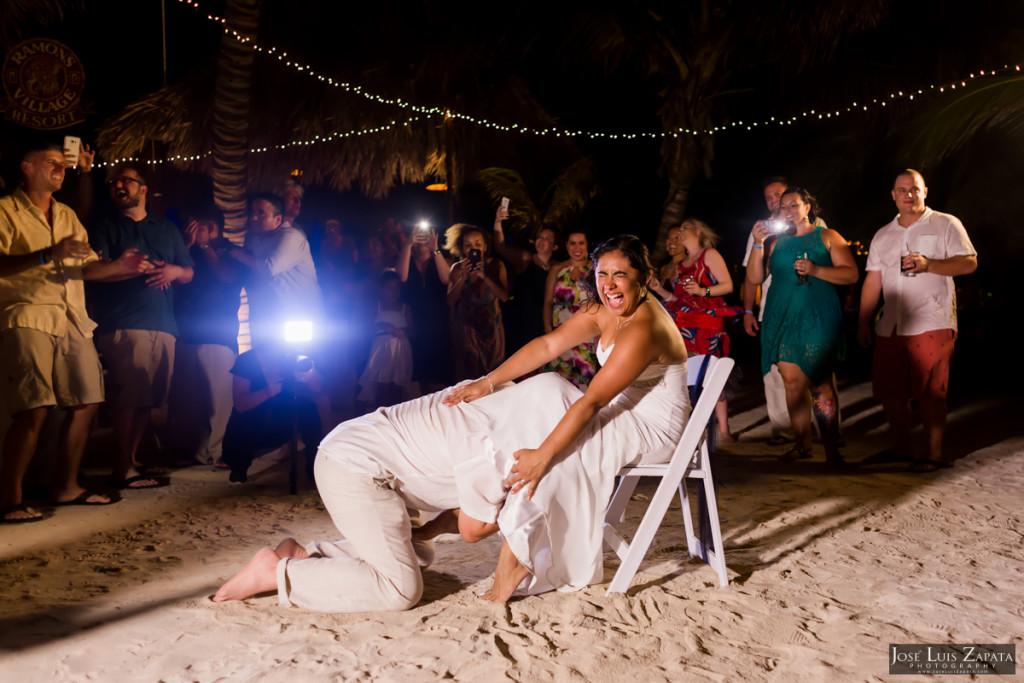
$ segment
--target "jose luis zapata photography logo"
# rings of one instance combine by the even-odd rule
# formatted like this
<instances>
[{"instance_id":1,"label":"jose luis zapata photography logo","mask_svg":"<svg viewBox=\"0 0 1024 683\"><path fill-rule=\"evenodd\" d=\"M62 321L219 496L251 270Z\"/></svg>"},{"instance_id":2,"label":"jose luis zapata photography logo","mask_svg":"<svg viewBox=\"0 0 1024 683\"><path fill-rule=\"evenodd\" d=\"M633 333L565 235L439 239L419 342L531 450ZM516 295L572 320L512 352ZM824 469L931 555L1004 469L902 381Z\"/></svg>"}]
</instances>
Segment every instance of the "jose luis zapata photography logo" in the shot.
<instances>
[{"instance_id":1,"label":"jose luis zapata photography logo","mask_svg":"<svg viewBox=\"0 0 1024 683\"><path fill-rule=\"evenodd\" d=\"M1015 644L889 644L889 674L1015 674Z\"/></svg>"}]
</instances>

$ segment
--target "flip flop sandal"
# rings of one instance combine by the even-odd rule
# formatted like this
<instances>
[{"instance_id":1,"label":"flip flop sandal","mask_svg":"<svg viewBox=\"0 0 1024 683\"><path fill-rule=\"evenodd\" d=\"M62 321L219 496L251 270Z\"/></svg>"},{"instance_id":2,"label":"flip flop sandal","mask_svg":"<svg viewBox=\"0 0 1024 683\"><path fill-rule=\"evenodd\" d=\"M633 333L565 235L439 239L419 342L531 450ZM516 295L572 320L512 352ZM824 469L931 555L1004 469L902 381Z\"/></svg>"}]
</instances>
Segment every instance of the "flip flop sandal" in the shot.
<instances>
[{"instance_id":1,"label":"flip flop sandal","mask_svg":"<svg viewBox=\"0 0 1024 683\"><path fill-rule=\"evenodd\" d=\"M21 518L8 518L7 515L16 512L20 512L29 513L29 505L21 503L3 509L0 513L0 523L5 524L17 524L38 522L43 520L44 516L40 513L36 516L25 517Z\"/></svg>"},{"instance_id":2,"label":"flip flop sandal","mask_svg":"<svg viewBox=\"0 0 1024 683\"><path fill-rule=\"evenodd\" d=\"M778 461L788 462L792 462L800 460L804 460L812 458L811 450L803 450L795 447L778 457Z\"/></svg>"},{"instance_id":3,"label":"flip flop sandal","mask_svg":"<svg viewBox=\"0 0 1024 683\"><path fill-rule=\"evenodd\" d=\"M95 502L89 501L90 497L105 495L91 490L86 490L74 499L66 501L51 501L51 505L56 507L63 506L97 506L110 505L116 501L108 496L108 500L104 502Z\"/></svg>"},{"instance_id":4,"label":"flip flop sandal","mask_svg":"<svg viewBox=\"0 0 1024 683\"><path fill-rule=\"evenodd\" d=\"M140 474L126 479L115 484L120 489L137 490L159 488L167 486L170 481L157 479L149 475ZM131 486L135 483L154 479L158 483L138 486Z\"/></svg>"}]
</instances>

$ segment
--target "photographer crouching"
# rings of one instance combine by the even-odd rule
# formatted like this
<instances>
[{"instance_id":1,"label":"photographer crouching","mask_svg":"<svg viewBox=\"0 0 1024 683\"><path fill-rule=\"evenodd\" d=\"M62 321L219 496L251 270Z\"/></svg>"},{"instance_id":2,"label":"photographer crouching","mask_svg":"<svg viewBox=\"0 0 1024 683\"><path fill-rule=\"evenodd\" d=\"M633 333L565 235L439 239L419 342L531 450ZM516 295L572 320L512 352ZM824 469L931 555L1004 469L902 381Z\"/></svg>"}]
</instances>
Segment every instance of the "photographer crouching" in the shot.
<instances>
[{"instance_id":1,"label":"photographer crouching","mask_svg":"<svg viewBox=\"0 0 1024 683\"><path fill-rule=\"evenodd\" d=\"M312 480L316 449L323 437L319 405L326 400L323 379L310 358L299 353L295 344L288 341L280 334L253 334L253 349L240 355L232 369L234 408L226 430L223 445L223 459L231 470L229 480L236 483L246 483L248 469L259 452L279 448L290 443L296 431L304 444L307 477Z\"/></svg>"}]
</instances>

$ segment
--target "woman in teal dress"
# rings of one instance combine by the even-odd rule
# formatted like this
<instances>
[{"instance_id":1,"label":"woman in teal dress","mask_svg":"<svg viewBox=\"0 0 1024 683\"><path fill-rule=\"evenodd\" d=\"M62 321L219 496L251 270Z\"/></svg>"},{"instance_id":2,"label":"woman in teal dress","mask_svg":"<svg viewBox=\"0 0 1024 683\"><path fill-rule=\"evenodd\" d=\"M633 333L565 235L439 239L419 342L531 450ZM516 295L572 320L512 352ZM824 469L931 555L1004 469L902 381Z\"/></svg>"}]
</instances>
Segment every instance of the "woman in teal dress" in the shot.
<instances>
[{"instance_id":1,"label":"woman in teal dress","mask_svg":"<svg viewBox=\"0 0 1024 683\"><path fill-rule=\"evenodd\" d=\"M772 296L768 298L761 327L761 372L766 375L772 364L777 364L785 384L787 404L796 437L796 446L782 456L783 461L811 458L811 412L818 421L825 446L827 462L838 467L844 463L838 449L838 412L836 395L831 379L842 334L842 309L835 285L851 285L859 279L856 264L845 239L835 230L815 225L818 210L815 198L802 188L791 188L782 196L781 215L789 226L785 232L775 235L767 223L759 224L754 233L754 245L749 263L754 281L762 281L768 273L772 274Z\"/></svg>"}]
</instances>

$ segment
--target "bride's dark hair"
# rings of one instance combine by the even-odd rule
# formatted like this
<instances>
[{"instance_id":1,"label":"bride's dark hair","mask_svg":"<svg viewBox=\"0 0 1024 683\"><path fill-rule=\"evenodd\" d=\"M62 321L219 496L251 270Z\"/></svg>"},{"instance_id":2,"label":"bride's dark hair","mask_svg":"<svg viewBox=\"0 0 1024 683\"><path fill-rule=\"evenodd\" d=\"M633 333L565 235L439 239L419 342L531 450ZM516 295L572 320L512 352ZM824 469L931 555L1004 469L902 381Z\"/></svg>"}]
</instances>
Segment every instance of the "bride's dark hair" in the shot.
<instances>
[{"instance_id":1,"label":"bride's dark hair","mask_svg":"<svg viewBox=\"0 0 1024 683\"><path fill-rule=\"evenodd\" d=\"M637 236L625 234L604 241L597 245L591 253L592 268L583 281L582 285L586 296L585 299L587 303L600 301L597 291L596 278L596 272L599 259L605 254L616 251L622 252L627 258L631 267L638 271L638 280L645 292L650 278L654 271L647 246Z\"/></svg>"}]
</instances>

